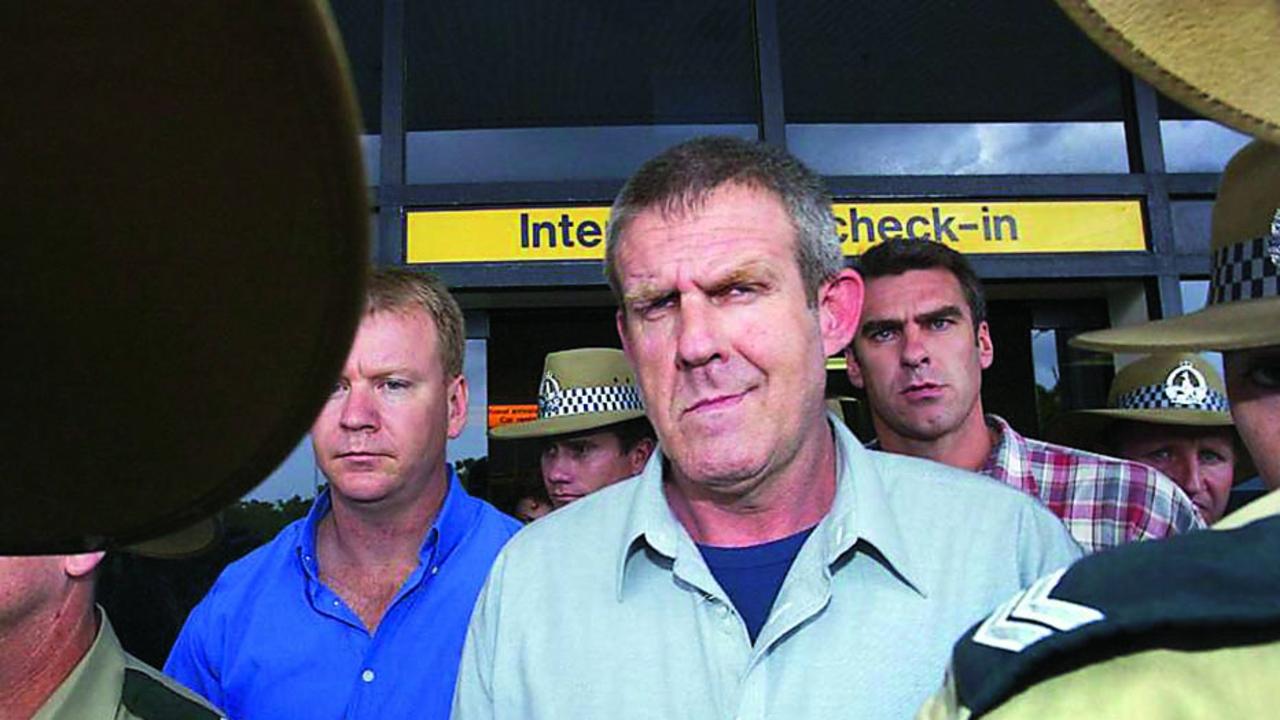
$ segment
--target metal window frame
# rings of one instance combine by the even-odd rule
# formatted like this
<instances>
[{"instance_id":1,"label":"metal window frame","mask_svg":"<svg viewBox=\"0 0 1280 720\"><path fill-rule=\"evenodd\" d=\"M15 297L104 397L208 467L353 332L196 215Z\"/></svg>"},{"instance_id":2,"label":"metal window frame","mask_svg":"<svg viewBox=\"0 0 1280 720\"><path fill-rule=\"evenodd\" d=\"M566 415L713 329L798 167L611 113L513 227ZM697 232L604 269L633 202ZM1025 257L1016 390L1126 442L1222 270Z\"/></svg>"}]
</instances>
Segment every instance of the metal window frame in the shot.
<instances>
[{"instance_id":1,"label":"metal window frame","mask_svg":"<svg viewBox=\"0 0 1280 720\"><path fill-rule=\"evenodd\" d=\"M829 176L824 179L836 198L1039 198L1124 197L1141 199L1146 213L1149 252L1040 254L973 257L973 263L980 276L987 279L1090 278L1142 279L1146 284L1152 318L1181 314L1180 278L1204 274L1203 259L1174 252L1172 198L1215 196L1219 175L1210 173L1166 174L1156 90L1120 68L1122 78L1130 172L1111 174L949 176ZM407 212L414 210L438 208L610 203L623 181L556 181L426 184L405 184L405 0L383 0L381 181L373 193L379 213L379 235L373 258L378 265L405 265ZM602 286L604 282L599 261L549 261L529 263L472 263L429 266L455 288ZM759 109L758 128L761 141L787 148L778 0L753 0L751 4Z\"/></svg>"}]
</instances>

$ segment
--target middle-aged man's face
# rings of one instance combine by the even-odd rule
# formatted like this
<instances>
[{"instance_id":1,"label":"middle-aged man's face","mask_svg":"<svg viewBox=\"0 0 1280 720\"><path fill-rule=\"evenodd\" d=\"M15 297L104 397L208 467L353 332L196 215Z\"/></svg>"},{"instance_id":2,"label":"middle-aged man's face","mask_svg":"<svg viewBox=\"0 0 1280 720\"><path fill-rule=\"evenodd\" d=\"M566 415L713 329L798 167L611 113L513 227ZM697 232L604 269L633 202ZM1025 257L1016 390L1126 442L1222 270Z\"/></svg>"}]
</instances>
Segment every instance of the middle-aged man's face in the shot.
<instances>
[{"instance_id":1,"label":"middle-aged man's face","mask_svg":"<svg viewBox=\"0 0 1280 720\"><path fill-rule=\"evenodd\" d=\"M591 433L549 438L544 444L541 454L541 470L543 481L552 504L558 508L623 479L639 473L647 460L652 445L647 441L641 441L629 451L624 451L619 436L614 432L606 430Z\"/></svg>"},{"instance_id":2,"label":"middle-aged man's face","mask_svg":"<svg viewBox=\"0 0 1280 720\"><path fill-rule=\"evenodd\" d=\"M795 256L796 233L782 204L772 193L729 183L714 190L700 209L666 217L656 208L638 214L625 231L617 262L624 304L618 315L619 334L638 377L651 421L678 477L708 491L741 496L792 464L801 448L827 431L824 414L825 356L839 350L852 333L861 297L861 278L847 269L819 288L817 308L809 307Z\"/></svg>"},{"instance_id":3,"label":"middle-aged man's face","mask_svg":"<svg viewBox=\"0 0 1280 720\"><path fill-rule=\"evenodd\" d=\"M1195 504L1206 523L1216 522L1224 513L1234 478L1235 450L1235 432L1229 427L1196 427L1134 422L1123 422L1114 429L1117 455L1154 467L1175 481Z\"/></svg>"},{"instance_id":4,"label":"middle-aged man's face","mask_svg":"<svg viewBox=\"0 0 1280 720\"><path fill-rule=\"evenodd\" d=\"M1263 481L1272 489L1280 488L1280 345L1263 348L1223 352L1225 378L1232 414L1237 430L1249 451Z\"/></svg>"},{"instance_id":5,"label":"middle-aged man's face","mask_svg":"<svg viewBox=\"0 0 1280 720\"><path fill-rule=\"evenodd\" d=\"M418 497L435 471L443 466L446 438L454 438L462 431L466 418L467 390L464 376L447 378L441 360L437 328L427 312L416 309L408 311L385 311L364 315L340 378L312 428L312 438L318 465L330 482L334 496L358 503L382 503Z\"/></svg>"},{"instance_id":6,"label":"middle-aged man's face","mask_svg":"<svg viewBox=\"0 0 1280 720\"><path fill-rule=\"evenodd\" d=\"M985 321L976 328L959 282L947 269L933 268L868 279L861 324L847 357L850 381L865 390L881 436L887 432L914 441L934 441L957 431L978 411L982 370L990 366L994 350Z\"/></svg>"}]
</instances>

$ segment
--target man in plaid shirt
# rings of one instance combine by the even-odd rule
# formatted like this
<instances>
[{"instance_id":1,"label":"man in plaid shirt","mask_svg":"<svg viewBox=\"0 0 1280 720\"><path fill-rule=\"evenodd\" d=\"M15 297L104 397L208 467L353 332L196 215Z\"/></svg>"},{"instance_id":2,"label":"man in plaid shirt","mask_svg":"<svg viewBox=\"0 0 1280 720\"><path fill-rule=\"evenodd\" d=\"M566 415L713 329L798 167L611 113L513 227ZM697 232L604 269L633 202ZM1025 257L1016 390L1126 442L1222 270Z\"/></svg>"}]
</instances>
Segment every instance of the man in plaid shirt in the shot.
<instances>
[{"instance_id":1,"label":"man in plaid shirt","mask_svg":"<svg viewBox=\"0 0 1280 720\"><path fill-rule=\"evenodd\" d=\"M881 449L929 459L984 474L1039 498L1065 523L1072 536L1089 552L1134 540L1163 537L1205 526L1193 504L1174 482L1149 466L1023 437L997 416L984 414L980 395L982 370L989 367L995 354L985 316L985 302L980 282L963 256L939 243L919 240L894 240L877 245L862 256L859 267L866 284L863 315L858 332L846 352L850 381L866 393Z\"/></svg>"}]
</instances>

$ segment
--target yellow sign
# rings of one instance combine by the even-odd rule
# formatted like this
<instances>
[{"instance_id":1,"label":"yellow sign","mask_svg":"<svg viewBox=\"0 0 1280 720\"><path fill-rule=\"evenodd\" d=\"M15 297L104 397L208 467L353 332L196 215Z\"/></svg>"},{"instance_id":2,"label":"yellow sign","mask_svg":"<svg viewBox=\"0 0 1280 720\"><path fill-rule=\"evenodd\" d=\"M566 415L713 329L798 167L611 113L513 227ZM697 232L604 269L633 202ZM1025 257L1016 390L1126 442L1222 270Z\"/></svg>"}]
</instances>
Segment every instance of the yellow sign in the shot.
<instances>
[{"instance_id":1,"label":"yellow sign","mask_svg":"<svg viewBox=\"0 0 1280 720\"><path fill-rule=\"evenodd\" d=\"M1146 235L1140 200L1017 201L985 200L954 202L838 202L833 208L844 254L858 255L872 244L890 239L907 238L938 241L967 254L1145 251ZM422 211L408 213L407 263L508 262L603 259L608 207L554 207L480 210Z\"/></svg>"}]
</instances>

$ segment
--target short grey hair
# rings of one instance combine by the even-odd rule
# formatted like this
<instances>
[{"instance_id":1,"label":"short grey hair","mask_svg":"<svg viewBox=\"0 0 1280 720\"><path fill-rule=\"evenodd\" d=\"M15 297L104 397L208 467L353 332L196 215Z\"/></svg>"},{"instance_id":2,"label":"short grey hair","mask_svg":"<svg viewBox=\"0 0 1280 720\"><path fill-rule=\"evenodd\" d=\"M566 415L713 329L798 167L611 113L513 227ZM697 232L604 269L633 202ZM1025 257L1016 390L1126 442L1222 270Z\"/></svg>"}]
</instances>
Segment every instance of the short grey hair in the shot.
<instances>
[{"instance_id":1,"label":"short grey hair","mask_svg":"<svg viewBox=\"0 0 1280 720\"><path fill-rule=\"evenodd\" d=\"M605 275L620 307L625 309L617 263L622 238L630 222L642 212L656 208L667 218L699 211L713 191L729 183L770 191L781 201L796 232L796 259L810 307L816 305L819 287L842 269L844 264L829 195L819 177L795 158L783 150L765 144L724 136L708 136L694 139L672 147L647 162L627 181L612 205L607 234Z\"/></svg>"}]
</instances>

